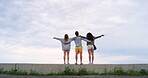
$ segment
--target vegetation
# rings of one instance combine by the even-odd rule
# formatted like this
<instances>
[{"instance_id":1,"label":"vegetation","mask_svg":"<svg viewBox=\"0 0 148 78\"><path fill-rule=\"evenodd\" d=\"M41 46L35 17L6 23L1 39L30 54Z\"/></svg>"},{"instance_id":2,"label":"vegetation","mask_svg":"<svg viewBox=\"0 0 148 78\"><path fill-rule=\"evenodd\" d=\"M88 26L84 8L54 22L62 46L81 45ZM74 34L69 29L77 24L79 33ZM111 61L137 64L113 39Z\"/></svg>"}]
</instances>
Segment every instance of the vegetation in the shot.
<instances>
[{"instance_id":1,"label":"vegetation","mask_svg":"<svg viewBox=\"0 0 148 78\"><path fill-rule=\"evenodd\" d=\"M68 67L66 67L64 71L57 73L52 73L46 74L38 73L34 71L31 70L30 73L29 73L25 71L20 71L14 70L8 71L4 71L3 68L0 68L0 74L4 74L15 75L81 75L79 76L84 75L124 75L139 76L143 76L148 75L148 70L142 69L140 71L136 71L132 70L124 71L120 68L116 68L112 71L109 72L99 73L92 71L88 71L84 68L82 68L77 71L73 69L71 69Z\"/></svg>"}]
</instances>

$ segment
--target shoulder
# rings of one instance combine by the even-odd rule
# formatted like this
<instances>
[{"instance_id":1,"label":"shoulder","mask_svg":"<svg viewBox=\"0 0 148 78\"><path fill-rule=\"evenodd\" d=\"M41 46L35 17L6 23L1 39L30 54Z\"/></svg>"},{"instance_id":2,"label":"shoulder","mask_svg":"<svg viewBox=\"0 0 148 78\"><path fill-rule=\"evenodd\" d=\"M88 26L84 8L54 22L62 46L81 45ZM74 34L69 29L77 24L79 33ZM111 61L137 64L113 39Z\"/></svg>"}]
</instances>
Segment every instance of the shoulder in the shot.
<instances>
[{"instance_id":1,"label":"shoulder","mask_svg":"<svg viewBox=\"0 0 148 78\"><path fill-rule=\"evenodd\" d=\"M71 37L73 38L69 38L69 40L73 40L77 37Z\"/></svg>"}]
</instances>

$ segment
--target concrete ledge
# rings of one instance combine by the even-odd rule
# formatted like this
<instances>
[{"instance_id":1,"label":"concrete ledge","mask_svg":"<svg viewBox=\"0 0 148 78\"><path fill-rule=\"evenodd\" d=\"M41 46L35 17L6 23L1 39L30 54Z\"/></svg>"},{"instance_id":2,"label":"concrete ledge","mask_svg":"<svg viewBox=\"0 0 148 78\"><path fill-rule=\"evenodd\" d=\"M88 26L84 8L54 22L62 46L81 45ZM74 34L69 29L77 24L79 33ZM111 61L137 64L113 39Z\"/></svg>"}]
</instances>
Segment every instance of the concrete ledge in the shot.
<instances>
[{"instance_id":1,"label":"concrete ledge","mask_svg":"<svg viewBox=\"0 0 148 78\"><path fill-rule=\"evenodd\" d=\"M73 69L77 71L78 70L84 68L88 70L88 71L92 71L100 73L108 72L113 70L117 68L120 68L125 71L132 70L136 71L140 71L142 69L148 70L148 64L92 64L76 65L72 64L68 65L64 64L0 64L0 68L1 68L5 71L17 70L18 71L24 71L30 73L28 72L34 71L38 73L45 73L43 74L52 73L56 73L64 71L66 67L70 67L68 68Z\"/></svg>"}]
</instances>

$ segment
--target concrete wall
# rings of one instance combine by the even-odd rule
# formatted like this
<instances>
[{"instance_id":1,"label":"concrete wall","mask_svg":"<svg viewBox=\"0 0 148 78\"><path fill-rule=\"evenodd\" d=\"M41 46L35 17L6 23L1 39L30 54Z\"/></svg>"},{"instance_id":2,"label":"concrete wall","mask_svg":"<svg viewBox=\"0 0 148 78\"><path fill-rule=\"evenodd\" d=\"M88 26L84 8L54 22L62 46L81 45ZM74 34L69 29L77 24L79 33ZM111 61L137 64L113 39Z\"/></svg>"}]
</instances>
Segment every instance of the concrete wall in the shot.
<instances>
[{"instance_id":1,"label":"concrete wall","mask_svg":"<svg viewBox=\"0 0 148 78\"><path fill-rule=\"evenodd\" d=\"M65 67L70 67L68 68L73 69L77 71L78 70L84 68L88 70L89 71L94 71L99 73L108 72L113 70L117 68L120 68L125 71L131 70L138 71L142 69L148 70L148 64L92 64L76 65L72 64L68 65L60 64L0 64L0 68L3 68L4 71L9 71L17 69L17 71L24 71L29 72L34 71L38 73L57 73L65 70Z\"/></svg>"}]
</instances>

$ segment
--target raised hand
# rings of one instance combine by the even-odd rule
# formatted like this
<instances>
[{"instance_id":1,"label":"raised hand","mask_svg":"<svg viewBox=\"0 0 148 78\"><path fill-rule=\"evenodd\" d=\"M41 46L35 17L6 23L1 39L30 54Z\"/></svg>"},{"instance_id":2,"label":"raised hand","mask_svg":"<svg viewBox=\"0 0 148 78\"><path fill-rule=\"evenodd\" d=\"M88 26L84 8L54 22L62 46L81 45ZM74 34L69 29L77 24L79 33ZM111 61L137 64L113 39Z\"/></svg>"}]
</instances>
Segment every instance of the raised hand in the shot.
<instances>
[{"instance_id":1,"label":"raised hand","mask_svg":"<svg viewBox=\"0 0 148 78\"><path fill-rule=\"evenodd\" d=\"M102 34L101 36L106 36Z\"/></svg>"}]
</instances>

